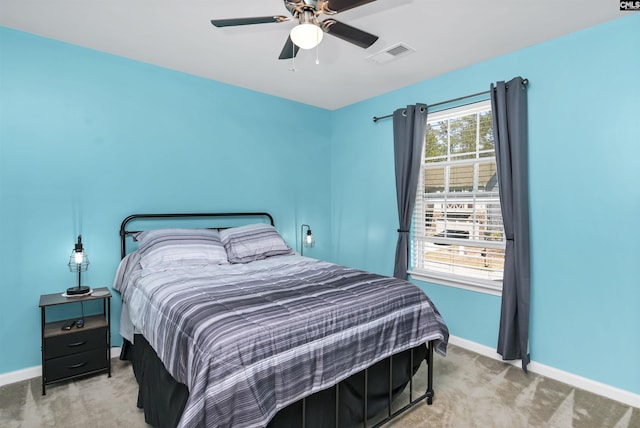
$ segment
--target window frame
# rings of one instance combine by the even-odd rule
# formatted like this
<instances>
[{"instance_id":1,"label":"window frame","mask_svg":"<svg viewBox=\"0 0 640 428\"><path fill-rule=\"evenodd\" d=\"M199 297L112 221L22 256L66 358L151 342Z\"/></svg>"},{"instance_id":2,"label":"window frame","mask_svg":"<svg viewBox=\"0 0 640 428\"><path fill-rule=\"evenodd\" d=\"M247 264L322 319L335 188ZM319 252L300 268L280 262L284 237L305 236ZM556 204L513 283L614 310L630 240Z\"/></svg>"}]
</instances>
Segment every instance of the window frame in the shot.
<instances>
[{"instance_id":1,"label":"window frame","mask_svg":"<svg viewBox=\"0 0 640 428\"><path fill-rule=\"evenodd\" d=\"M416 233L425 233L426 225L418 230L420 226L416 225L416 218L426 219L425 178L425 148L423 145L420 169L420 177L417 185L416 202L412 216L411 251L409 274L414 279L442 285L465 289L498 296L502 296L502 280L490 280L425 269L415 265L416 252L422 251L416 248L417 242ZM427 122L438 122L491 109L491 100L484 100L462 106L441 110L432 114L427 118ZM501 241L486 241L487 246L503 250L507 247L503 232ZM473 162L474 168L484 162L488 162L478 155ZM449 159L444 162L442 167L455 165L457 161ZM469 194L475 201L475 185L474 191ZM476 153L480 152L476 143ZM445 180L449 180L450 176L445 176ZM489 155L486 159L492 159ZM500 203L498 194L498 205ZM495 160L495 153L492 158ZM446 241L446 237L441 241ZM467 160L466 164L471 163Z\"/></svg>"}]
</instances>

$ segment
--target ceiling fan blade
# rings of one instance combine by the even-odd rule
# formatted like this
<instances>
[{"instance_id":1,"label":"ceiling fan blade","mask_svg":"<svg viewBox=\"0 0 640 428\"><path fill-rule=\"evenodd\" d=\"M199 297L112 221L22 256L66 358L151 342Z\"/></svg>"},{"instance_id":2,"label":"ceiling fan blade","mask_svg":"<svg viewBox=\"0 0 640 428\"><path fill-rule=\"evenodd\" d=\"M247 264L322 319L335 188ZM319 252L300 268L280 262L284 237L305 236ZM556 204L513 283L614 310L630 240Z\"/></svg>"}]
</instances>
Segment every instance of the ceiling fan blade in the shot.
<instances>
[{"instance_id":1,"label":"ceiling fan blade","mask_svg":"<svg viewBox=\"0 0 640 428\"><path fill-rule=\"evenodd\" d=\"M322 28L326 33L366 49L378 40L378 36L368 33L364 31L332 19L328 19L322 22Z\"/></svg>"},{"instance_id":2,"label":"ceiling fan blade","mask_svg":"<svg viewBox=\"0 0 640 428\"><path fill-rule=\"evenodd\" d=\"M223 27L236 26L257 24L278 22L282 22L288 18L284 16L264 16L262 17L234 18L235 19L217 19L211 20L212 24L217 27Z\"/></svg>"},{"instance_id":3,"label":"ceiling fan blade","mask_svg":"<svg viewBox=\"0 0 640 428\"><path fill-rule=\"evenodd\" d=\"M284 45L279 57L280 60L285 59L290 59L296 56L300 48L292 42L290 35Z\"/></svg>"},{"instance_id":4,"label":"ceiling fan blade","mask_svg":"<svg viewBox=\"0 0 640 428\"><path fill-rule=\"evenodd\" d=\"M338 13L347 10L367 4L377 0L329 0L326 7L331 11Z\"/></svg>"}]
</instances>

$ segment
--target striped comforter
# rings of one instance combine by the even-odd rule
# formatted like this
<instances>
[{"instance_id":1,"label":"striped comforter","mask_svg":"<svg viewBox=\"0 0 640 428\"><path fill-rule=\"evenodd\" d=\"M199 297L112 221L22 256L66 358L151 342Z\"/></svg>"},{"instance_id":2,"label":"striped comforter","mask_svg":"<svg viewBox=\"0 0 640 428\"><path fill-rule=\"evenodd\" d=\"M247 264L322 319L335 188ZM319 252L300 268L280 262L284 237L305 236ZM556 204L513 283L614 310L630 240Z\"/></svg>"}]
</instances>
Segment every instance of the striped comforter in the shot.
<instances>
[{"instance_id":1,"label":"striped comforter","mask_svg":"<svg viewBox=\"0 0 640 428\"><path fill-rule=\"evenodd\" d=\"M136 261L136 253L132 253L121 263L114 286L121 294L134 328L145 336L173 377L189 387L190 395L180 422L180 427L264 427L277 411L305 396L328 387L388 356L433 339L439 340L435 351L445 355L449 329L427 296L416 286L408 282L295 255L279 256L249 263L145 272Z\"/></svg>"}]
</instances>

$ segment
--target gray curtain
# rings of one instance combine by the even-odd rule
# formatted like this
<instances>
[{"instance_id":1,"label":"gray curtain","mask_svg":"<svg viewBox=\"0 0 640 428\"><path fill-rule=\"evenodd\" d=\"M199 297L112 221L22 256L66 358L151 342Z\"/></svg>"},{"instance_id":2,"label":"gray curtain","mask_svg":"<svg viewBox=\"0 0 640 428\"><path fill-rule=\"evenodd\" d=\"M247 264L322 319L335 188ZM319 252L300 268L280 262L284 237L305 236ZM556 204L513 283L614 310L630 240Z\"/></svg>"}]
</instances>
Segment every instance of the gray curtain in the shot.
<instances>
[{"instance_id":1,"label":"gray curtain","mask_svg":"<svg viewBox=\"0 0 640 428\"><path fill-rule=\"evenodd\" d=\"M506 360L522 359L522 367L525 372L530 359L528 346L530 299L530 250L529 227L527 118L527 83L519 76L508 82L498 82L495 86L491 83L491 97L493 117L493 127L499 188L506 243L501 312L497 352Z\"/></svg>"},{"instance_id":2,"label":"gray curtain","mask_svg":"<svg viewBox=\"0 0 640 428\"><path fill-rule=\"evenodd\" d=\"M410 250L409 236L412 214L414 206L419 176L422 153L425 137L427 114L427 104L416 104L394 111L393 116L394 149L397 199L399 222L398 237L395 260L394 277L406 280Z\"/></svg>"}]
</instances>

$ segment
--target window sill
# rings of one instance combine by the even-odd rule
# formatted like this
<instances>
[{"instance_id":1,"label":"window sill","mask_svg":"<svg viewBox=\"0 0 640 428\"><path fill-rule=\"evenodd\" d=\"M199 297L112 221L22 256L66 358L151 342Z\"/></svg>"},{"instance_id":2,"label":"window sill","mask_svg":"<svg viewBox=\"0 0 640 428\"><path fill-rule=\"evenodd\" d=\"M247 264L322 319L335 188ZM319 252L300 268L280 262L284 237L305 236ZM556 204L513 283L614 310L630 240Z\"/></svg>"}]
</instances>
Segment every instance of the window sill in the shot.
<instances>
[{"instance_id":1,"label":"window sill","mask_svg":"<svg viewBox=\"0 0 640 428\"><path fill-rule=\"evenodd\" d=\"M430 283L458 288L472 291L497 296L502 296L502 284L498 285L491 285L480 282L462 281L449 277L439 276L422 272L413 271L409 271L409 273L413 279Z\"/></svg>"}]
</instances>

